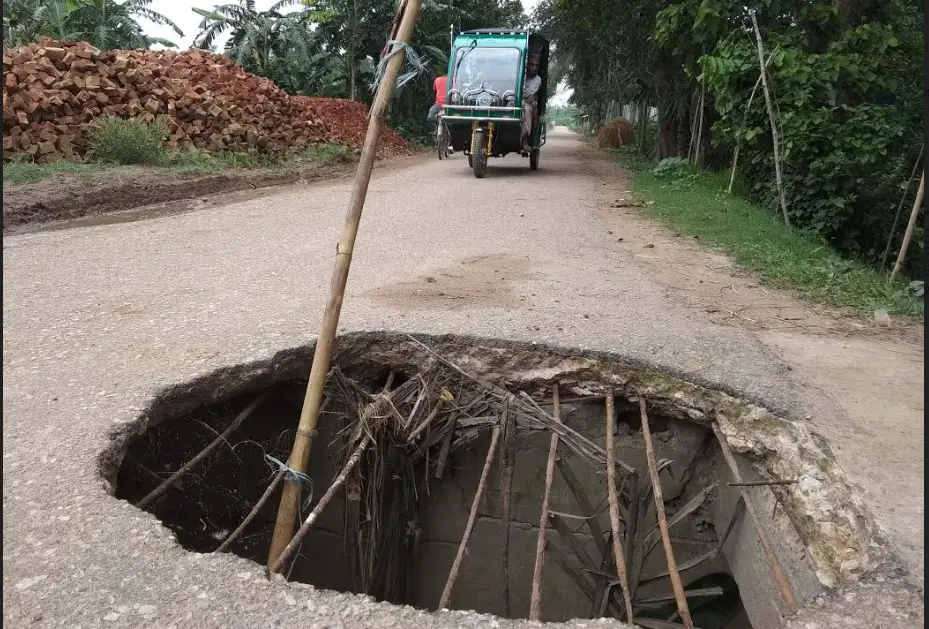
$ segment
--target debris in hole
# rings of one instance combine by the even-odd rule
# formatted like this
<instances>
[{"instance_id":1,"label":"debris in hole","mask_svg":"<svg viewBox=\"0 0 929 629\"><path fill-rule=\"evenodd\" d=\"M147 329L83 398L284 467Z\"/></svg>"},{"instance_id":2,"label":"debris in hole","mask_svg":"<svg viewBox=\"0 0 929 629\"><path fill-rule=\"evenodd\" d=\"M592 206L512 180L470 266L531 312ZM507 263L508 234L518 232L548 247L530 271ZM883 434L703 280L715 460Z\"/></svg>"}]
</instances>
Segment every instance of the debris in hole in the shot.
<instances>
[{"instance_id":1,"label":"debris in hole","mask_svg":"<svg viewBox=\"0 0 929 629\"><path fill-rule=\"evenodd\" d=\"M280 570L291 578L326 588L366 593L382 600L434 609L448 588L447 604L516 618L536 613L543 620L606 616L626 619L629 606L639 626L686 627L671 589L656 510L654 485L642 477L648 469L634 404L624 397L616 400L615 443L618 518L614 526L607 512L604 406L611 394L591 394L587 386L567 385L582 394L561 399L559 413L547 405L558 381L528 390L510 382L505 389L434 355L416 370L397 371L374 365L334 367L327 380L327 407L316 438L318 451L307 472L316 484L315 496L302 507L301 532ZM151 507L184 546L203 553L223 549L260 562L266 554L274 519L274 498L286 469L268 466L268 459L286 460L305 382L281 382L233 434L192 466L188 465L256 396L255 392L199 409L192 416L164 422L132 447L118 478L119 495L135 503L175 470L185 468L184 485L173 485ZM721 458L711 453L712 432L704 426L669 418L656 411L650 422L671 545L687 606L697 627L750 628L721 548L736 526L713 515L719 491L771 491L755 481L719 482ZM541 504L549 454L553 464L549 504ZM512 422L511 455L501 449L507 442L505 416ZM489 459L480 499L478 474ZM493 449L488 442L493 431L501 432ZM460 548L457 574L450 573ZM629 588L623 588L618 575L626 575ZM734 590L736 601L723 604Z\"/></svg>"}]
</instances>

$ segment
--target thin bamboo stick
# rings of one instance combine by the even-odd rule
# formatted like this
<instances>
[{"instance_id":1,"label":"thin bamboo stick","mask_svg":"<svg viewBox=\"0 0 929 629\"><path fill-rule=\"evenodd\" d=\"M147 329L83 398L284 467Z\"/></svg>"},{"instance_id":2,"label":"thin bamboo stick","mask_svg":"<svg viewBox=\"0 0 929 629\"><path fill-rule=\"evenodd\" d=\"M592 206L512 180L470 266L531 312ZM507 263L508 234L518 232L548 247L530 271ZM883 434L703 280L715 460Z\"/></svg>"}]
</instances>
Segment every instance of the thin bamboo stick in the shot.
<instances>
[{"instance_id":1,"label":"thin bamboo stick","mask_svg":"<svg viewBox=\"0 0 929 629\"><path fill-rule=\"evenodd\" d=\"M598 519L598 510L590 501L584 490L582 485L567 460L561 458L556 461L556 466L560 473L561 477L573 495L578 506L580 513L584 515L586 523L594 540L597 550L601 557L608 556L611 548L606 540Z\"/></svg>"},{"instance_id":2,"label":"thin bamboo stick","mask_svg":"<svg viewBox=\"0 0 929 629\"><path fill-rule=\"evenodd\" d=\"M727 483L728 486L733 487L750 487L761 486L784 485L796 484L798 481L795 479L786 479L784 480L767 480L755 481L731 482Z\"/></svg>"},{"instance_id":3,"label":"thin bamboo stick","mask_svg":"<svg viewBox=\"0 0 929 629\"><path fill-rule=\"evenodd\" d=\"M635 545L639 522L640 494L639 490L640 484L639 474L636 472L630 475L628 482L629 502L627 516L624 533L625 535L624 548L626 555L630 560L633 579L630 580L630 598L635 601L636 591L639 584L637 578L635 578Z\"/></svg>"},{"instance_id":4,"label":"thin bamboo stick","mask_svg":"<svg viewBox=\"0 0 929 629\"><path fill-rule=\"evenodd\" d=\"M280 469L277 473L268 487L256 503L253 508L238 527L231 533L227 537L218 548L212 551L216 553L224 552L241 534L254 519L279 485L280 485L284 478L286 470ZM328 397L323 401L320 413L325 410L332 398Z\"/></svg>"},{"instance_id":5,"label":"thin bamboo stick","mask_svg":"<svg viewBox=\"0 0 929 629\"><path fill-rule=\"evenodd\" d=\"M502 538L502 551L501 555L504 609L504 617L510 617L509 558L511 503L512 486L515 470L515 438L516 434L515 415L509 411L509 400L505 400L504 405L502 422L504 427L503 434L500 481Z\"/></svg>"},{"instance_id":6,"label":"thin bamboo stick","mask_svg":"<svg viewBox=\"0 0 929 629\"><path fill-rule=\"evenodd\" d=\"M762 81L760 74L750 94L750 97L744 112L734 153L729 183L727 189L727 193L731 195L734 184L742 139L747 121L756 92ZM765 63L765 69L774 57L772 52Z\"/></svg>"},{"instance_id":7,"label":"thin bamboo stick","mask_svg":"<svg viewBox=\"0 0 929 629\"><path fill-rule=\"evenodd\" d=\"M612 545L615 558L618 578L621 584L626 613L627 622L632 623L634 616L633 607L630 592L629 581L623 545L619 527L620 518L619 499L617 492L615 463L614 424L615 403L613 393L609 392L606 397L605 423L606 431L606 445L608 493L612 531Z\"/></svg>"},{"instance_id":8,"label":"thin bamboo stick","mask_svg":"<svg viewBox=\"0 0 929 629\"><path fill-rule=\"evenodd\" d=\"M451 444L454 438L455 430L454 424L449 427L448 426L446 435L443 439L437 462L435 473L435 479L442 479L447 464L447 460L450 452Z\"/></svg>"},{"instance_id":9,"label":"thin bamboo stick","mask_svg":"<svg viewBox=\"0 0 929 629\"><path fill-rule=\"evenodd\" d=\"M705 105L706 85L705 78L702 83L700 102L698 112L699 119L697 136L694 157L694 166L699 169L702 168L703 163L701 150L702 146L702 140L705 114Z\"/></svg>"},{"instance_id":10,"label":"thin bamboo stick","mask_svg":"<svg viewBox=\"0 0 929 629\"><path fill-rule=\"evenodd\" d=\"M220 553L225 551L241 534L253 520L270 497L283 480L285 475L286 470L282 469L277 472L274 478L258 501L250 512L238 527L231 533L227 537L218 548L213 551L215 553Z\"/></svg>"},{"instance_id":11,"label":"thin bamboo stick","mask_svg":"<svg viewBox=\"0 0 929 629\"><path fill-rule=\"evenodd\" d=\"M907 252L914 230L919 211L922 206L924 194L924 171L920 180L919 187L902 243L895 265L890 276L890 282L893 282L900 271L905 260Z\"/></svg>"},{"instance_id":12,"label":"thin bamboo stick","mask_svg":"<svg viewBox=\"0 0 929 629\"><path fill-rule=\"evenodd\" d=\"M554 474L554 470L559 438L556 433L551 433L550 444L546 468L545 483L543 494L539 530L537 540L535 563L533 574L529 615L529 620L539 621L541 610L542 571L544 566L549 516L549 504ZM560 421L560 401L559 384L555 383L553 389L553 409L552 414L556 421Z\"/></svg>"},{"instance_id":13,"label":"thin bamboo stick","mask_svg":"<svg viewBox=\"0 0 929 629\"><path fill-rule=\"evenodd\" d=\"M882 273L886 267L891 248L902 211L905 200L910 188L913 179L917 171L925 149L925 143L923 143L916 161L915 162L910 176L907 180L896 211L895 216L890 232L885 250L882 256L881 267Z\"/></svg>"},{"instance_id":14,"label":"thin bamboo stick","mask_svg":"<svg viewBox=\"0 0 929 629\"><path fill-rule=\"evenodd\" d=\"M193 458L138 502L136 507L143 509L150 505L179 480L181 476L194 467L222 443L226 441L227 437L237 429L271 393L273 389L268 389L249 404L233 421L226 429Z\"/></svg>"},{"instance_id":15,"label":"thin bamboo stick","mask_svg":"<svg viewBox=\"0 0 929 629\"><path fill-rule=\"evenodd\" d=\"M763 91L771 127L776 179L779 201L785 224L790 230L791 226L787 208L783 185L780 161L779 139L774 109L772 103L766 73L766 66L764 56L764 49L759 26L757 20L756 13L753 8L750 13L755 33Z\"/></svg>"},{"instance_id":16,"label":"thin bamboo stick","mask_svg":"<svg viewBox=\"0 0 929 629\"><path fill-rule=\"evenodd\" d=\"M451 394L443 389L436 403L436 404L424 420L424 421L411 432L408 438L408 442L412 443L421 433L425 431L432 422L438 415L444 405L452 401Z\"/></svg>"},{"instance_id":17,"label":"thin bamboo stick","mask_svg":"<svg viewBox=\"0 0 929 629\"><path fill-rule=\"evenodd\" d=\"M650 479L653 487L653 493L660 532L666 556L668 570L680 616L686 629L694 629L685 593L676 564L667 521L655 454L649 426L645 400L641 397L639 401L642 424L642 430L646 448L646 454Z\"/></svg>"},{"instance_id":18,"label":"thin bamboo stick","mask_svg":"<svg viewBox=\"0 0 929 629\"><path fill-rule=\"evenodd\" d=\"M281 569L292 556L302 541L333 497L346 480L348 475L358 463L362 455L370 442L370 437L365 434L339 474L291 540L282 551L276 560L269 568L270 573L278 573Z\"/></svg>"},{"instance_id":19,"label":"thin bamboo stick","mask_svg":"<svg viewBox=\"0 0 929 629\"><path fill-rule=\"evenodd\" d=\"M329 366L349 272L351 260L373 166L385 108L389 100L405 57L400 49L388 61L372 106L366 135L349 203L349 208L337 247L329 296L315 350L305 398L289 463L295 472L304 472L307 466L318 419L325 381ZM290 480L285 484L269 551L268 566L276 565L278 556L292 538L299 506L299 486ZM399 10L402 14L392 40L403 43L409 42L420 11L420 0L402 0Z\"/></svg>"},{"instance_id":20,"label":"thin bamboo stick","mask_svg":"<svg viewBox=\"0 0 929 629\"><path fill-rule=\"evenodd\" d=\"M752 501L748 489L743 486L739 486L739 490L746 511L751 519L758 538L769 564L774 579L780 591L782 597L790 613L795 613L798 609L798 605L789 582L784 574L779 561L773 550L767 531L764 527ZM743 482L737 463L730 449L727 441L718 424L713 423L713 429L722 452L735 482L739 483Z\"/></svg>"},{"instance_id":21,"label":"thin bamboo stick","mask_svg":"<svg viewBox=\"0 0 929 629\"><path fill-rule=\"evenodd\" d=\"M491 440L478 486L473 501L467 524L455 558L437 608L442 609L447 608L449 603L454 585L457 578L466 548L476 520L482 497L486 487L489 474L501 432L501 425L494 425Z\"/></svg>"},{"instance_id":22,"label":"thin bamboo stick","mask_svg":"<svg viewBox=\"0 0 929 629\"><path fill-rule=\"evenodd\" d=\"M689 142L687 158L688 163L692 163L696 136L693 131L697 123L697 115L696 110L698 102L698 98L695 90L691 99L690 108L694 112L692 117L689 122L689 126L688 130L690 138Z\"/></svg>"}]
</instances>

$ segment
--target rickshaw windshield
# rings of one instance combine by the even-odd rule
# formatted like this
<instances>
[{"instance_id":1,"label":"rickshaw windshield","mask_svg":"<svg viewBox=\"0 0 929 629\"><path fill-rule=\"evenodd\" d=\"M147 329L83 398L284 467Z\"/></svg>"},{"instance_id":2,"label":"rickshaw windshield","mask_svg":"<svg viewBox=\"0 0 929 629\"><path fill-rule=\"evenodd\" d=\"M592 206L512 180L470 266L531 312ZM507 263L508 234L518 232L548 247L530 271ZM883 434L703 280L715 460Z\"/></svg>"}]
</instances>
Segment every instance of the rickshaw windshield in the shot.
<instances>
[{"instance_id":1,"label":"rickshaw windshield","mask_svg":"<svg viewBox=\"0 0 929 629\"><path fill-rule=\"evenodd\" d=\"M454 74L451 88L463 93L469 90L478 88L483 84L484 88L502 94L507 91L516 91L520 72L520 51L514 47L481 47L463 47L456 50L454 65Z\"/></svg>"}]
</instances>

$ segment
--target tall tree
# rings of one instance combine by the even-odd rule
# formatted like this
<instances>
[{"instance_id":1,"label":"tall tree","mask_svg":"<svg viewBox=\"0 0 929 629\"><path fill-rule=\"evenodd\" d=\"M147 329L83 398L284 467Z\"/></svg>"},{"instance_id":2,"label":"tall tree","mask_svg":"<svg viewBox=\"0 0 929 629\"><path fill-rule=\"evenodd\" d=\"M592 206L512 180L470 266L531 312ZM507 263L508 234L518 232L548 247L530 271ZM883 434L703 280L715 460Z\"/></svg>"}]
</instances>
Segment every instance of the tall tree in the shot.
<instances>
[{"instance_id":1,"label":"tall tree","mask_svg":"<svg viewBox=\"0 0 929 629\"><path fill-rule=\"evenodd\" d=\"M4 48L12 47L34 42L43 37L51 37L57 39L73 39L76 34L69 29L67 22L68 13L77 5L73 2L40 0L3 0Z\"/></svg>"},{"instance_id":2,"label":"tall tree","mask_svg":"<svg viewBox=\"0 0 929 629\"><path fill-rule=\"evenodd\" d=\"M282 10L289 6L299 5L300 0L280 0L274 4L266 11L257 11L255 0L239 0L235 3L216 5L211 9L192 8L192 11L202 17L194 43L195 47L210 50L219 36L228 31L230 36L225 46L227 50L232 50L244 39L249 28L263 21L273 20L283 17Z\"/></svg>"},{"instance_id":3,"label":"tall tree","mask_svg":"<svg viewBox=\"0 0 929 629\"><path fill-rule=\"evenodd\" d=\"M148 48L155 43L168 47L176 47L175 43L166 39L151 37L145 34L138 20L143 18L159 25L169 26L179 37L183 37L183 32L175 23L162 14L151 9L152 0L125 0L121 3L114 0L64 0L69 8L74 7L67 13L66 22L77 38L88 42L101 49L119 49Z\"/></svg>"},{"instance_id":4,"label":"tall tree","mask_svg":"<svg viewBox=\"0 0 929 629\"><path fill-rule=\"evenodd\" d=\"M116 49L147 48L156 43L174 48L174 43L164 39L147 36L138 22L143 18L160 25L170 26L181 38L184 34L175 23L162 14L150 9L152 0L127 0L120 2L113 0L3 0L4 47L14 46L36 41L43 36L58 39L78 39L86 41L102 49Z\"/></svg>"}]
</instances>

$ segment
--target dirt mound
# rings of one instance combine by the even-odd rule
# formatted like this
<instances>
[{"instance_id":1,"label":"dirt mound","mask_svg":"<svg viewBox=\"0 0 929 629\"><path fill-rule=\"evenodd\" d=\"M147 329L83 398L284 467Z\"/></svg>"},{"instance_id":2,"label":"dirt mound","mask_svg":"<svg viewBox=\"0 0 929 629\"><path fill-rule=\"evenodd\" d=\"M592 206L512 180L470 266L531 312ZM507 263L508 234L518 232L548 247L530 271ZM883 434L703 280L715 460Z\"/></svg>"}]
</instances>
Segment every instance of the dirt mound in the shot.
<instances>
[{"instance_id":1,"label":"dirt mound","mask_svg":"<svg viewBox=\"0 0 929 629\"><path fill-rule=\"evenodd\" d=\"M341 143L351 147L360 149L363 145L368 123L368 111L363 103L342 99L300 96L291 97L306 106L310 112L316 112L328 123L331 141ZM387 155L407 153L411 150L407 142L393 129L383 125L381 132L378 149L378 155Z\"/></svg>"},{"instance_id":2,"label":"dirt mound","mask_svg":"<svg viewBox=\"0 0 929 629\"><path fill-rule=\"evenodd\" d=\"M617 117L605 125L598 134L597 138L599 147L604 148L617 148L623 145L634 143L634 135L631 124L627 118L623 117Z\"/></svg>"},{"instance_id":3,"label":"dirt mound","mask_svg":"<svg viewBox=\"0 0 929 629\"><path fill-rule=\"evenodd\" d=\"M310 104L298 102L269 80L246 73L227 58L200 51L100 51L85 42L45 41L6 51L3 56L4 78L3 110L4 118L3 148L6 155L26 155L42 161L85 156L87 149L87 134L95 120L108 116L152 120L161 115L170 128L169 142L174 145L188 143L209 150L253 148L265 152L283 152L330 140L328 127Z\"/></svg>"}]
</instances>

